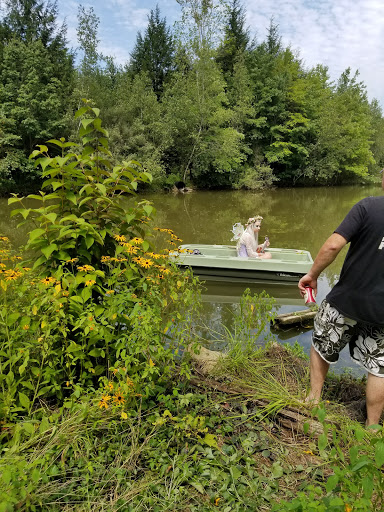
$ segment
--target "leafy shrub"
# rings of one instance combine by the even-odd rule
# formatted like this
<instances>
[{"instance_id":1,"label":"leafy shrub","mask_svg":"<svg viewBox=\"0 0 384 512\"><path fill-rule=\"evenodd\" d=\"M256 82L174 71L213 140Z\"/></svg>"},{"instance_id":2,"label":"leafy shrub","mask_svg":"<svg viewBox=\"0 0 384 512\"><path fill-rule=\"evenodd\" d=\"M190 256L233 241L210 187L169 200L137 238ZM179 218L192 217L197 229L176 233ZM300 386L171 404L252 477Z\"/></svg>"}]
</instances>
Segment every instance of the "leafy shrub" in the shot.
<instances>
[{"instance_id":1,"label":"leafy shrub","mask_svg":"<svg viewBox=\"0 0 384 512\"><path fill-rule=\"evenodd\" d=\"M33 410L39 400L50 398L61 401L70 395L79 398L84 387L97 386L100 378L109 378L112 368L124 368L124 375L134 382L140 381L140 387L148 396L158 380L167 378L180 356L180 348L188 339L190 332L189 319L198 306L197 295L197 281L190 275L181 273L167 258L168 249L157 255L151 249L150 238L153 230L149 226L155 210L147 200L127 207L126 194L134 195L138 184L152 179L136 162L126 162L113 167L106 130L102 128L98 109L85 106L75 116L81 119L82 148L64 139L49 141L61 154L51 157L46 146L40 146L32 155L43 170L45 192L27 197L42 202L39 208L24 208L23 198L13 197L8 202L21 205L11 213L22 216L25 222L32 222L37 226L29 234L26 250L31 255L32 278L25 278L20 266L14 269L15 279L7 275L6 262L1 275L2 325L1 336L4 371L0 373L5 396L3 414L7 416ZM173 249L179 239L170 231L162 228L161 233L169 238L168 243Z\"/></svg>"},{"instance_id":2,"label":"leafy shrub","mask_svg":"<svg viewBox=\"0 0 384 512\"><path fill-rule=\"evenodd\" d=\"M260 164L253 167L246 167L235 185L235 188L240 189L258 190L266 188L271 187L276 180L278 179L273 175L273 171L270 166L264 164Z\"/></svg>"}]
</instances>

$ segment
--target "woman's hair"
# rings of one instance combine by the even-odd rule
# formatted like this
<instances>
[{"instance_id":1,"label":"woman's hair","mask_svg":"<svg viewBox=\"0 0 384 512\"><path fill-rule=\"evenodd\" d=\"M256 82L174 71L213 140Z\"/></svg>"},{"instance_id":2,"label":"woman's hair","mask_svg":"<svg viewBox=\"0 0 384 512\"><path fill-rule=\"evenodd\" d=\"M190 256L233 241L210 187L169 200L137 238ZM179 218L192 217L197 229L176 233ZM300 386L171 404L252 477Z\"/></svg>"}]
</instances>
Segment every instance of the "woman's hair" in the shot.
<instances>
[{"instance_id":1,"label":"woman's hair","mask_svg":"<svg viewBox=\"0 0 384 512\"><path fill-rule=\"evenodd\" d=\"M258 221L262 222L263 218L262 216L254 216L256 217L249 218L245 225L248 226L249 226L256 223Z\"/></svg>"}]
</instances>

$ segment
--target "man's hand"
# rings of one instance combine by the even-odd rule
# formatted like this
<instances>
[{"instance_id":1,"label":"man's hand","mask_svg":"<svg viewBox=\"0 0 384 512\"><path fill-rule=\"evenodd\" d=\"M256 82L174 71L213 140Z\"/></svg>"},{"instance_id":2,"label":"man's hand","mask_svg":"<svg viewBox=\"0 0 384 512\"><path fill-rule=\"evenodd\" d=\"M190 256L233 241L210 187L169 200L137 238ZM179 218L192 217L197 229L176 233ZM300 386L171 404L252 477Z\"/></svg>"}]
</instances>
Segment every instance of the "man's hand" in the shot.
<instances>
[{"instance_id":1,"label":"man's hand","mask_svg":"<svg viewBox=\"0 0 384 512\"><path fill-rule=\"evenodd\" d=\"M302 297L304 297L305 291L305 287L308 286L312 288L314 292L314 296L316 297L317 291L317 279L313 278L311 275L307 274L301 278L298 284Z\"/></svg>"},{"instance_id":2,"label":"man's hand","mask_svg":"<svg viewBox=\"0 0 384 512\"><path fill-rule=\"evenodd\" d=\"M332 263L340 251L347 244L347 240L344 237L337 233L333 233L326 241L321 248L309 272L301 278L298 284L301 295L304 296L305 290L305 286L309 286L314 289L314 294L316 297L317 289L317 279L320 274L328 265Z\"/></svg>"}]
</instances>

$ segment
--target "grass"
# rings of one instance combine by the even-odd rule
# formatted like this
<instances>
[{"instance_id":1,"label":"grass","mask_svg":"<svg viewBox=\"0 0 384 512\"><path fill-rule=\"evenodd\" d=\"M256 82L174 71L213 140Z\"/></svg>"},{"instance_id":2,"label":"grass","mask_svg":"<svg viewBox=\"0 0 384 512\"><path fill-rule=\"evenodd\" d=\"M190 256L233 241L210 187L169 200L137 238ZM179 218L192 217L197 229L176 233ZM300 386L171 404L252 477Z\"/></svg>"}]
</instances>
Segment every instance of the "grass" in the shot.
<instances>
[{"instance_id":1,"label":"grass","mask_svg":"<svg viewBox=\"0 0 384 512\"><path fill-rule=\"evenodd\" d=\"M258 349L252 357L235 362L224 359L214 379L241 392L221 392L202 383L198 388L186 382L170 382L159 391L156 400L138 402L125 421L116 412L100 410L91 396L85 397L71 408L53 412L46 409L45 420L35 421L33 431L18 429L0 461L2 503L0 510L79 511L155 511L182 511L191 512L272 510L275 499L293 500L308 484L309 476L312 482L324 482L332 472L330 459L320 447L317 437L285 429L276 419L276 413L287 407L300 407L307 380L307 363L291 354L286 348L271 346L264 350ZM338 406L328 403L326 407L328 416L338 420L342 430L342 449L346 452L353 429L358 425ZM264 407L256 404L256 399L267 402ZM335 394L335 382L331 387Z\"/></svg>"}]
</instances>

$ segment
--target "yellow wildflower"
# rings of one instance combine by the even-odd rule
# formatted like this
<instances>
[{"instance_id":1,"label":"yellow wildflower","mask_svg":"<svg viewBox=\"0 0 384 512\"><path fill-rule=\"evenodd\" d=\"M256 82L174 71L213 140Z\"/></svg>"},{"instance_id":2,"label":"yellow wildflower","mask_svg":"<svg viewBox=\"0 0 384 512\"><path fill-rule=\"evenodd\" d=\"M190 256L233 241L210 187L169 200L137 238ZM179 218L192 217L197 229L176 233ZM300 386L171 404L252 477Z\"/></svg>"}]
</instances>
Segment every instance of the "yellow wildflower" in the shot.
<instances>
[{"instance_id":1,"label":"yellow wildflower","mask_svg":"<svg viewBox=\"0 0 384 512\"><path fill-rule=\"evenodd\" d=\"M9 242L9 238L5 236L1 236L0 238L0 242L1 241Z\"/></svg>"},{"instance_id":2,"label":"yellow wildflower","mask_svg":"<svg viewBox=\"0 0 384 512\"><path fill-rule=\"evenodd\" d=\"M28 324L23 326L23 330L29 330L30 326Z\"/></svg>"},{"instance_id":3,"label":"yellow wildflower","mask_svg":"<svg viewBox=\"0 0 384 512\"><path fill-rule=\"evenodd\" d=\"M345 512L352 512L353 509L352 508L349 504L345 504Z\"/></svg>"},{"instance_id":4,"label":"yellow wildflower","mask_svg":"<svg viewBox=\"0 0 384 512\"><path fill-rule=\"evenodd\" d=\"M129 244L127 244L123 247L125 247L127 253L130 254L137 254L138 248L133 246Z\"/></svg>"},{"instance_id":5,"label":"yellow wildflower","mask_svg":"<svg viewBox=\"0 0 384 512\"><path fill-rule=\"evenodd\" d=\"M307 450L303 452L303 453L311 455L314 455L312 451L311 450Z\"/></svg>"},{"instance_id":6,"label":"yellow wildflower","mask_svg":"<svg viewBox=\"0 0 384 512\"><path fill-rule=\"evenodd\" d=\"M141 245L143 243L143 239L136 237L134 238L130 241L130 242L135 245Z\"/></svg>"},{"instance_id":7,"label":"yellow wildflower","mask_svg":"<svg viewBox=\"0 0 384 512\"><path fill-rule=\"evenodd\" d=\"M107 295L111 295L115 293L115 291L113 290L107 290L106 293Z\"/></svg>"},{"instance_id":8,"label":"yellow wildflower","mask_svg":"<svg viewBox=\"0 0 384 512\"><path fill-rule=\"evenodd\" d=\"M123 419L127 419L128 417L127 413L123 411L121 414L121 418Z\"/></svg>"},{"instance_id":9,"label":"yellow wildflower","mask_svg":"<svg viewBox=\"0 0 384 512\"><path fill-rule=\"evenodd\" d=\"M67 260L66 263L76 263L78 260L78 258L74 258Z\"/></svg>"},{"instance_id":10,"label":"yellow wildflower","mask_svg":"<svg viewBox=\"0 0 384 512\"><path fill-rule=\"evenodd\" d=\"M85 285L88 287L93 285L97 282L94 280L89 280L85 282Z\"/></svg>"},{"instance_id":11,"label":"yellow wildflower","mask_svg":"<svg viewBox=\"0 0 384 512\"><path fill-rule=\"evenodd\" d=\"M119 242L124 242L126 241L126 237L123 235L114 235L114 239Z\"/></svg>"},{"instance_id":12,"label":"yellow wildflower","mask_svg":"<svg viewBox=\"0 0 384 512\"><path fill-rule=\"evenodd\" d=\"M150 268L153 264L153 263L150 259L146 259L142 258L139 264L141 266L145 268Z\"/></svg>"},{"instance_id":13,"label":"yellow wildflower","mask_svg":"<svg viewBox=\"0 0 384 512\"><path fill-rule=\"evenodd\" d=\"M100 401L98 405L101 410L104 406L105 409L108 409L108 403L104 400L103 399L101 400Z\"/></svg>"},{"instance_id":14,"label":"yellow wildflower","mask_svg":"<svg viewBox=\"0 0 384 512\"><path fill-rule=\"evenodd\" d=\"M152 367L156 366L155 365L155 364L151 358L150 358L149 362L149 366Z\"/></svg>"},{"instance_id":15,"label":"yellow wildflower","mask_svg":"<svg viewBox=\"0 0 384 512\"><path fill-rule=\"evenodd\" d=\"M51 277L46 277L39 282L43 283L45 286L49 286L47 285L52 284L56 282L55 278Z\"/></svg>"},{"instance_id":16,"label":"yellow wildflower","mask_svg":"<svg viewBox=\"0 0 384 512\"><path fill-rule=\"evenodd\" d=\"M111 257L107 256L102 256L101 258L101 262L104 263L105 263L111 260Z\"/></svg>"},{"instance_id":17,"label":"yellow wildflower","mask_svg":"<svg viewBox=\"0 0 384 512\"><path fill-rule=\"evenodd\" d=\"M118 405L123 404L124 404L125 400L122 394L118 391L119 392L116 392L113 398L114 403Z\"/></svg>"},{"instance_id":18,"label":"yellow wildflower","mask_svg":"<svg viewBox=\"0 0 384 512\"><path fill-rule=\"evenodd\" d=\"M93 271L95 270L93 266L89 265L82 265L84 266L79 266L76 268L80 271Z\"/></svg>"}]
</instances>

